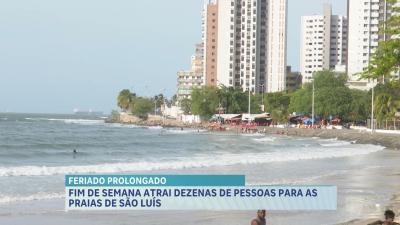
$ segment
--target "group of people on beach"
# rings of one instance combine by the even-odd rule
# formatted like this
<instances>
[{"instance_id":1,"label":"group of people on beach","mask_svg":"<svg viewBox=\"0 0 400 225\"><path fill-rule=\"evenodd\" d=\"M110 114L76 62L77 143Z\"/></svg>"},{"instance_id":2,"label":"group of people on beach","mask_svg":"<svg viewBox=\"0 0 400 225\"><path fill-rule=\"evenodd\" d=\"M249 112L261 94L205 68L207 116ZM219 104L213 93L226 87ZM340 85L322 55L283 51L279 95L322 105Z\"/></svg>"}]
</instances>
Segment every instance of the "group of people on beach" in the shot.
<instances>
[{"instance_id":1,"label":"group of people on beach","mask_svg":"<svg viewBox=\"0 0 400 225\"><path fill-rule=\"evenodd\" d=\"M399 223L394 222L395 218L395 213L391 210L386 210L384 214L385 220L379 220L369 224L367 225L400 225ZM250 225L266 225L266 218L265 220L266 214L266 210L258 210L257 213L256 218L251 221Z\"/></svg>"}]
</instances>

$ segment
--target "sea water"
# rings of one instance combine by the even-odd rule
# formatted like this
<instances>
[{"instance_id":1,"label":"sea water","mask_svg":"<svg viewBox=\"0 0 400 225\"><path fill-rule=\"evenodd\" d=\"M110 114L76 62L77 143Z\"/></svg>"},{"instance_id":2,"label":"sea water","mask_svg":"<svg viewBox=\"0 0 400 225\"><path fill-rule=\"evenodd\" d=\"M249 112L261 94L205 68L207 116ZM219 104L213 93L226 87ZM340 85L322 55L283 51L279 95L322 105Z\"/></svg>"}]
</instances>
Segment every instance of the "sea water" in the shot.
<instances>
[{"instance_id":1,"label":"sea water","mask_svg":"<svg viewBox=\"0 0 400 225\"><path fill-rule=\"evenodd\" d=\"M353 144L349 142L332 139L303 138L254 134L210 133L206 131L155 128L149 128L132 125L108 124L98 117L86 117L71 115L27 114L0 114L0 224L3 219L9 221L7 211L12 209L13 213L17 215L30 214L25 203L35 204L35 212L45 211L48 201L56 202L56 210L63 210L64 178L65 174L187 174L244 174L248 185L289 185L293 184L308 185L338 185L338 212L296 212L288 214L281 212L268 213L269 219L276 224L288 224L295 219L297 224L332 224L358 218L378 215L382 210L380 206L386 205L399 186L398 182L393 181L391 176L400 171L398 163L400 156L396 151L384 150L382 146ZM208 212L215 219L201 220L205 213L190 212L193 219L198 217L202 224L221 224L229 221L214 212ZM230 212L230 217L247 223L255 212ZM171 224L167 219L176 217L180 212L171 213L163 212L163 218L155 224ZM105 221L115 224L125 224L124 221L108 216ZM143 223L147 223L146 216L136 214ZM150 216L151 222L156 219ZM87 214L96 217L100 215Z\"/></svg>"}]
</instances>

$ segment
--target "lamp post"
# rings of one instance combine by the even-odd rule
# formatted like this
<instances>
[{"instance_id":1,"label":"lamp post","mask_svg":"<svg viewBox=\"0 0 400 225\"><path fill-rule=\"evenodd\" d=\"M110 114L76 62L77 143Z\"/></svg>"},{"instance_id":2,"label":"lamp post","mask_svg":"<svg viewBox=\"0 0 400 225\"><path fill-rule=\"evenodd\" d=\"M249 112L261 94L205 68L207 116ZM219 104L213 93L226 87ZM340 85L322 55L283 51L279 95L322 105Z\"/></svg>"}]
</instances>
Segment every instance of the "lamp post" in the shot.
<instances>
[{"instance_id":1,"label":"lamp post","mask_svg":"<svg viewBox=\"0 0 400 225\"><path fill-rule=\"evenodd\" d=\"M251 106L251 102L250 89L250 77L248 80L248 116L249 116L248 120L248 124L250 124L251 116L251 108L250 110Z\"/></svg>"},{"instance_id":2,"label":"lamp post","mask_svg":"<svg viewBox=\"0 0 400 225\"><path fill-rule=\"evenodd\" d=\"M157 100L155 97L154 108L154 116L156 116L156 110L157 104Z\"/></svg>"},{"instance_id":3,"label":"lamp post","mask_svg":"<svg viewBox=\"0 0 400 225\"><path fill-rule=\"evenodd\" d=\"M372 103L371 106L371 133L374 133L374 90L375 86L372 81L372 94L371 96L372 100L371 98Z\"/></svg>"},{"instance_id":4,"label":"lamp post","mask_svg":"<svg viewBox=\"0 0 400 225\"><path fill-rule=\"evenodd\" d=\"M262 102L261 103L262 107L262 111L265 112L264 103L264 84L260 84L259 86L261 86L262 90Z\"/></svg>"},{"instance_id":5,"label":"lamp post","mask_svg":"<svg viewBox=\"0 0 400 225\"><path fill-rule=\"evenodd\" d=\"M312 79L312 83L313 87L312 92L312 128L314 128L314 121L315 115L314 117L315 109L315 88L314 79Z\"/></svg>"}]
</instances>

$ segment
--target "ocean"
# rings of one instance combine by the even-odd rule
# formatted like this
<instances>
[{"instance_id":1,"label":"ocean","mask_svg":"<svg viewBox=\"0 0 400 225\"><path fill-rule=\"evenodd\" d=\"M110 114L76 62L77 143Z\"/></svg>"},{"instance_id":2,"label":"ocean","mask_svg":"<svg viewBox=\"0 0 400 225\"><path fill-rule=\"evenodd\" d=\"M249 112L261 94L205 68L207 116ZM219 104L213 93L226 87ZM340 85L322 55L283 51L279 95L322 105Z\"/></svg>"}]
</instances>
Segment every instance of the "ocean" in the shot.
<instances>
[{"instance_id":1,"label":"ocean","mask_svg":"<svg viewBox=\"0 0 400 225\"><path fill-rule=\"evenodd\" d=\"M267 218L273 224L293 224L289 222L295 220L297 224L333 224L359 218L379 216L400 186L399 182L394 181L394 176L400 172L400 152L385 150L382 146L354 144L334 139L305 138L281 136L267 136L260 134L211 133L205 130L150 127L104 123L103 118L90 116L43 114L0 114L0 224L42 224L47 218L55 224L92 224L92 220L99 224L167 224L248 224L255 212L161 212L159 220L147 212L117 212L105 214L91 213L64 213L64 174L71 174L220 174L245 174L247 185L327 185L338 185L338 211L294 212L268 212ZM132 219L139 222L130 223Z\"/></svg>"}]
</instances>

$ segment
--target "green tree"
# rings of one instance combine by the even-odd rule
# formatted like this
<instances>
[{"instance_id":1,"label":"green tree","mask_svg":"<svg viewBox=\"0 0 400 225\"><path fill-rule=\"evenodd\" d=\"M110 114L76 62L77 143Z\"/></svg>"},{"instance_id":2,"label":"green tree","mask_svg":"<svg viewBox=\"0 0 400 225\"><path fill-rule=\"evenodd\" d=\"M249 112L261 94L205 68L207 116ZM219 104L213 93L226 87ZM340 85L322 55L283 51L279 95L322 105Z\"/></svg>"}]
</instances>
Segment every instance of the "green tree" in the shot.
<instances>
[{"instance_id":1,"label":"green tree","mask_svg":"<svg viewBox=\"0 0 400 225\"><path fill-rule=\"evenodd\" d=\"M287 123L288 121L288 115L286 110L284 110L274 109L271 114L271 116L273 120L274 121L280 123Z\"/></svg>"},{"instance_id":2,"label":"green tree","mask_svg":"<svg viewBox=\"0 0 400 225\"><path fill-rule=\"evenodd\" d=\"M283 92L278 92L276 93L272 93L264 94L264 101L265 109L267 112L271 112L275 110L279 110L283 111L283 110L287 112L290 102L291 99L290 98L291 95Z\"/></svg>"},{"instance_id":3,"label":"green tree","mask_svg":"<svg viewBox=\"0 0 400 225\"><path fill-rule=\"evenodd\" d=\"M221 88L222 96L222 107L224 107L226 112L227 113L231 114L240 113L247 111L248 105L248 95L244 94L242 90L243 89L230 87L229 88L223 87Z\"/></svg>"},{"instance_id":4,"label":"green tree","mask_svg":"<svg viewBox=\"0 0 400 225\"><path fill-rule=\"evenodd\" d=\"M386 93L382 93L378 95L377 95L375 99L376 102L374 110L378 121L382 124L385 120L386 122L386 130L387 128L387 121L393 119L394 119L397 109L398 106L391 95Z\"/></svg>"},{"instance_id":5,"label":"green tree","mask_svg":"<svg viewBox=\"0 0 400 225\"><path fill-rule=\"evenodd\" d=\"M182 111L185 113L183 114L189 115L187 114L191 114L192 108L192 101L190 99L186 98L184 99L182 99L180 103Z\"/></svg>"},{"instance_id":6,"label":"green tree","mask_svg":"<svg viewBox=\"0 0 400 225\"><path fill-rule=\"evenodd\" d=\"M210 118L213 114L217 113L220 107L224 108L225 113L231 114L238 113L246 113L248 110L248 93L243 91L239 88L221 86L220 88L214 87L207 87L197 88L192 91L192 113L202 116L204 118ZM260 101L257 95L251 95L251 113L260 113Z\"/></svg>"},{"instance_id":7,"label":"green tree","mask_svg":"<svg viewBox=\"0 0 400 225\"><path fill-rule=\"evenodd\" d=\"M378 47L373 54L369 66L361 74L361 78L369 78L381 80L390 78L392 74L398 73L400 68L400 36L399 38L400 30L400 9L397 5L390 8L392 12L392 16L381 25L380 34L388 36L387 40L379 42ZM389 0L386 2L393 4L397 2L398 4L398 0Z\"/></svg>"},{"instance_id":8,"label":"green tree","mask_svg":"<svg viewBox=\"0 0 400 225\"><path fill-rule=\"evenodd\" d=\"M154 105L152 100L147 98L141 97L137 97L135 101L135 104L133 105L132 112L133 115L137 116L142 119L147 119L150 112L152 112Z\"/></svg>"},{"instance_id":9,"label":"green tree","mask_svg":"<svg viewBox=\"0 0 400 225\"><path fill-rule=\"evenodd\" d=\"M159 94L155 96L154 96L153 100L156 101L156 107L159 108L164 104L165 98L163 95L164 94Z\"/></svg>"},{"instance_id":10,"label":"green tree","mask_svg":"<svg viewBox=\"0 0 400 225\"><path fill-rule=\"evenodd\" d=\"M318 87L315 92L315 112L318 117L329 118L330 115L339 117L343 119L350 111L351 102L352 102L350 89L346 87Z\"/></svg>"},{"instance_id":11,"label":"green tree","mask_svg":"<svg viewBox=\"0 0 400 225\"><path fill-rule=\"evenodd\" d=\"M131 93L128 89L121 90L117 98L117 103L118 107L120 107L124 112L128 111L134 101L134 99L136 96L136 94L135 93Z\"/></svg>"},{"instance_id":12,"label":"green tree","mask_svg":"<svg viewBox=\"0 0 400 225\"><path fill-rule=\"evenodd\" d=\"M319 71L314 74L315 100L315 116L327 118L331 115L345 118L350 110L352 100L350 89L346 85L347 77L345 74L337 73L330 71ZM293 93L290 100L289 109L290 112L306 113L310 115L312 108L312 97L313 87L312 82L308 84L305 84L303 88Z\"/></svg>"},{"instance_id":13,"label":"green tree","mask_svg":"<svg viewBox=\"0 0 400 225\"><path fill-rule=\"evenodd\" d=\"M296 91L292 94L290 101L289 107L289 111L290 113L294 112L301 113L307 113L312 111L312 86L311 89L309 84L305 84L303 88Z\"/></svg>"},{"instance_id":14,"label":"green tree","mask_svg":"<svg viewBox=\"0 0 400 225\"><path fill-rule=\"evenodd\" d=\"M191 94L192 104L192 113L198 115L199 115L204 118L209 118L214 114L216 113L216 110L219 104L219 98L217 94L218 90L218 88L214 87L200 87L202 88L197 88L193 89Z\"/></svg>"},{"instance_id":15,"label":"green tree","mask_svg":"<svg viewBox=\"0 0 400 225\"><path fill-rule=\"evenodd\" d=\"M350 106L350 111L346 115L345 120L355 122L365 121L366 119L370 117L371 103L371 94L365 91L358 90L354 89L350 89L351 97L352 100Z\"/></svg>"}]
</instances>

